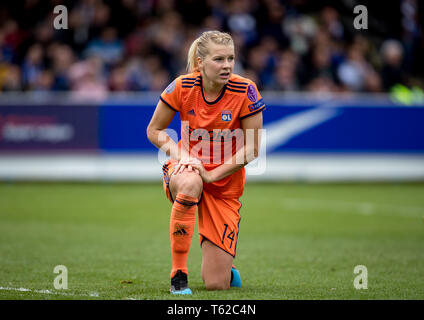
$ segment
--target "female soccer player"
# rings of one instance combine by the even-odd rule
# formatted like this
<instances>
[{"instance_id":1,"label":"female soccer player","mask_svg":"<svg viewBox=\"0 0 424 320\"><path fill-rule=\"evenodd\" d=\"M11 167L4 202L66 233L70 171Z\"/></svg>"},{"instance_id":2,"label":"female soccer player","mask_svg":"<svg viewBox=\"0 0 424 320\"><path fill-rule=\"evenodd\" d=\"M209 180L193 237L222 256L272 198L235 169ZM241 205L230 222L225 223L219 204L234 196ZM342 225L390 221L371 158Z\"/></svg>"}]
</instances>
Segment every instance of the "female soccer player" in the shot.
<instances>
[{"instance_id":1,"label":"female soccer player","mask_svg":"<svg viewBox=\"0 0 424 320\"><path fill-rule=\"evenodd\" d=\"M172 257L171 284L170 292L174 294L191 294L188 284L187 259L195 226L196 211L199 210L198 227L202 253L201 275L207 290L224 290L232 286L241 287L241 279L238 271L233 265L238 238L240 217L239 210L241 206L239 199L244 191L245 173L244 166L258 156L262 115L265 106L255 84L250 80L233 73L235 55L234 42L229 34L216 31L207 31L194 41L189 49L187 70L191 73L177 77L163 92L147 129L147 136L154 145L167 153L170 157L163 167L163 183L165 192L172 205L170 221L170 232ZM176 112L180 112L181 124L181 139L177 145L165 132Z\"/></svg>"}]
</instances>

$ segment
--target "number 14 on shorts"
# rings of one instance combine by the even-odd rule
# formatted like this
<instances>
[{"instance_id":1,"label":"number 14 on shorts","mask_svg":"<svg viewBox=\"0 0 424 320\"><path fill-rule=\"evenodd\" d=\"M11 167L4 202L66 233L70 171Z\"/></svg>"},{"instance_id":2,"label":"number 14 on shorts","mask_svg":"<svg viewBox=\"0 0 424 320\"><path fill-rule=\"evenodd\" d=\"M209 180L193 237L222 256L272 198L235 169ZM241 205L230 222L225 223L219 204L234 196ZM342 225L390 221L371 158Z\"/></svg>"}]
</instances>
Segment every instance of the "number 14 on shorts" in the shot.
<instances>
[{"instance_id":1,"label":"number 14 on shorts","mask_svg":"<svg viewBox=\"0 0 424 320\"><path fill-rule=\"evenodd\" d=\"M224 242L227 238L228 239L231 241L229 248L232 248L232 246L234 239L234 234L235 236L234 230L231 230L227 227L230 227L226 224L224 224L225 228L222 237L222 244L224 244Z\"/></svg>"}]
</instances>

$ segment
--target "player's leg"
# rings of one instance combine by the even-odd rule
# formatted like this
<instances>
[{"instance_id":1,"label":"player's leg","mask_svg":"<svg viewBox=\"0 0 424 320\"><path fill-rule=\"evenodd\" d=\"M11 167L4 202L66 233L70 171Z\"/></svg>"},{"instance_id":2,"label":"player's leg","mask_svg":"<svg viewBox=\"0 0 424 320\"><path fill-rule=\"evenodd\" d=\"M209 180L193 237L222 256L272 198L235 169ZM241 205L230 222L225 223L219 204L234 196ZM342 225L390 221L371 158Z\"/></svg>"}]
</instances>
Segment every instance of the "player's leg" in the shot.
<instances>
[{"instance_id":1,"label":"player's leg","mask_svg":"<svg viewBox=\"0 0 424 320\"><path fill-rule=\"evenodd\" d=\"M185 171L176 175L171 175L168 184L170 195L173 201L170 219L170 233L172 260L171 279L171 293L192 293L187 287L188 285L187 276L188 276L187 261L189 251L195 226L195 222L198 202L202 192L203 184L201 177L197 173Z\"/></svg>"},{"instance_id":2,"label":"player's leg","mask_svg":"<svg viewBox=\"0 0 424 320\"><path fill-rule=\"evenodd\" d=\"M226 290L230 288L231 276L231 272L233 260L233 256L228 253L224 251L208 240L202 240L202 265L201 270L202 278L205 284L206 290Z\"/></svg>"},{"instance_id":3,"label":"player's leg","mask_svg":"<svg viewBox=\"0 0 424 320\"><path fill-rule=\"evenodd\" d=\"M202 200L199 205L199 231L202 250L202 278L208 290L223 290L227 289L231 286L241 286L241 280L238 271L233 266L233 260L235 255L238 235L238 230L240 219L239 210L241 206L240 202L236 199L221 199L214 197L204 190ZM231 280L235 280L233 284Z\"/></svg>"}]
</instances>

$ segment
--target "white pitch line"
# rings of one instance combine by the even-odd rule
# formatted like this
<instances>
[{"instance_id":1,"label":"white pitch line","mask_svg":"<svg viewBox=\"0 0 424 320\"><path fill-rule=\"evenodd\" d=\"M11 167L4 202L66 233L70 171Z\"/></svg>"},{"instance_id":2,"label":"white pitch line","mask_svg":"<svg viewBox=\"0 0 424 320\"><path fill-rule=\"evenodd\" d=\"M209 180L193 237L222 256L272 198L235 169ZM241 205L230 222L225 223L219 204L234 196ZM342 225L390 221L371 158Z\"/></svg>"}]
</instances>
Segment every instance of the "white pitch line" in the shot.
<instances>
[{"instance_id":1,"label":"white pitch line","mask_svg":"<svg viewBox=\"0 0 424 320\"><path fill-rule=\"evenodd\" d=\"M64 292L57 292L49 290L39 290L23 288L22 288L1 287L0 286L0 290L9 291L29 292L31 293L48 294L58 295L69 296L78 296L95 297L99 297L99 295L97 292L93 292L89 294L72 294Z\"/></svg>"},{"instance_id":2,"label":"white pitch line","mask_svg":"<svg viewBox=\"0 0 424 320\"><path fill-rule=\"evenodd\" d=\"M354 202L329 200L297 198L283 198L278 202L284 207L292 209L309 207L307 208L327 208L333 211L339 212L349 210L349 212L358 213L364 215L380 214L385 215L398 217L419 218L424 216L424 208L416 206L404 206L385 204L370 202Z\"/></svg>"}]
</instances>

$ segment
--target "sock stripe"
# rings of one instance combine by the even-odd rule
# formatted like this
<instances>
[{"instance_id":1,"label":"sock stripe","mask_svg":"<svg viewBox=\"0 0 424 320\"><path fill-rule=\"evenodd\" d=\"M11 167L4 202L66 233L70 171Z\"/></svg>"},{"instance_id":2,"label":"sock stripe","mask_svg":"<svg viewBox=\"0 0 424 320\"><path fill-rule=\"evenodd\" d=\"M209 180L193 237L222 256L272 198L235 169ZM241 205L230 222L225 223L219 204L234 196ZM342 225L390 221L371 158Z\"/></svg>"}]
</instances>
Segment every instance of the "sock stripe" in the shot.
<instances>
[{"instance_id":1,"label":"sock stripe","mask_svg":"<svg viewBox=\"0 0 424 320\"><path fill-rule=\"evenodd\" d=\"M193 206L198 204L198 202L193 202L183 201L185 200L181 201L177 198L175 201L180 204L186 206Z\"/></svg>"},{"instance_id":2,"label":"sock stripe","mask_svg":"<svg viewBox=\"0 0 424 320\"><path fill-rule=\"evenodd\" d=\"M184 206L186 206L191 207L198 204L198 200L200 199L190 196L180 193L178 193L175 200L178 203Z\"/></svg>"}]
</instances>

